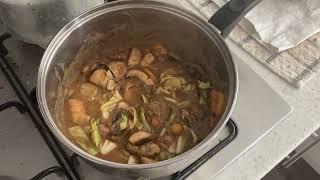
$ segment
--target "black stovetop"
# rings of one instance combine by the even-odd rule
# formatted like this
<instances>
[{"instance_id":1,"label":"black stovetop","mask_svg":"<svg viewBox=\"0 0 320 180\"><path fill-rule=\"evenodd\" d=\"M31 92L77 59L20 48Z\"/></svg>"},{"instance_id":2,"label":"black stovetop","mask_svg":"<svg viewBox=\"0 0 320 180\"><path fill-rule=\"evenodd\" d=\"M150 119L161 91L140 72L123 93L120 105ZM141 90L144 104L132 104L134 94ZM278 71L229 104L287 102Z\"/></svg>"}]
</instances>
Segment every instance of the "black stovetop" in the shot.
<instances>
[{"instance_id":1,"label":"black stovetop","mask_svg":"<svg viewBox=\"0 0 320 180\"><path fill-rule=\"evenodd\" d=\"M42 179L49 175L50 179L64 179L77 180L84 179L85 176L81 175L82 169L87 166L83 164L81 159L75 154L71 152L61 145L51 132L45 123L38 109L35 90L37 70L44 50L35 46L19 42L15 43L10 43L7 49L3 44L4 40L10 38L10 34L4 34L0 36L0 67L2 71L3 77L0 82L4 81L0 86L0 92L2 96L11 98L3 98L0 102L0 116L2 120L12 119L11 121L5 122L5 126L0 127L0 133L9 137L4 140L0 149L0 154L4 154L8 155L1 162L8 162L8 166L3 163L0 166L13 167L16 168L2 172L0 171L0 178L4 180L20 176L16 174L28 174L25 178L35 180ZM173 175L170 179L183 179L193 172L207 160L218 152L236 137L237 129L233 121L230 119L227 125L230 133L228 137L220 141L220 143L184 170ZM17 162L10 161L17 158L10 157L20 157ZM51 161L40 161L46 157ZM14 134L8 136L13 131L19 132ZM9 132L7 126L10 126L12 130ZM36 168L25 168L28 165ZM33 172L22 172L27 169ZM16 108L16 110L11 110L11 108ZM9 91L10 95L5 93ZM17 134L20 138L15 137ZM14 152L10 151L14 148ZM58 175L52 175L53 173Z\"/></svg>"}]
</instances>

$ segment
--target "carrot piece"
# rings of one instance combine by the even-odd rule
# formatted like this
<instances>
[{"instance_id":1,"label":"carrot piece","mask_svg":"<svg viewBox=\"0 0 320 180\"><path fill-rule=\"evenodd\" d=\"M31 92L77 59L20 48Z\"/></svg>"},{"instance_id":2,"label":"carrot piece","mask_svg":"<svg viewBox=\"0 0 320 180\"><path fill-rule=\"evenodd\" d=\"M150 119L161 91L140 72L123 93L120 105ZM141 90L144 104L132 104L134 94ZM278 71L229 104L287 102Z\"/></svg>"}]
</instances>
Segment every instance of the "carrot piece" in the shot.
<instances>
[{"instance_id":1,"label":"carrot piece","mask_svg":"<svg viewBox=\"0 0 320 180\"><path fill-rule=\"evenodd\" d=\"M213 113L217 116L220 116L224 111L224 96L222 92L215 90L211 90L210 93L210 108Z\"/></svg>"}]
</instances>

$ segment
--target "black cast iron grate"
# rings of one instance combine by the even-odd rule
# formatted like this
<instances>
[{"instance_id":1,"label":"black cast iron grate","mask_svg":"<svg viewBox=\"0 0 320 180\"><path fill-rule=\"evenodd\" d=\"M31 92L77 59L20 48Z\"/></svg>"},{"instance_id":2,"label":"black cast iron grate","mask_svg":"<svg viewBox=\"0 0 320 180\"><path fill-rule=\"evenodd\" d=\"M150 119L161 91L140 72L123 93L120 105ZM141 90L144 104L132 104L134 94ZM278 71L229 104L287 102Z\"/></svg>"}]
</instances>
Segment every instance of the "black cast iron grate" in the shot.
<instances>
[{"instance_id":1,"label":"black cast iron grate","mask_svg":"<svg viewBox=\"0 0 320 180\"><path fill-rule=\"evenodd\" d=\"M11 37L9 33L6 33L0 36L0 67L3 73L18 97L20 101L9 101L5 103L0 105L0 112L12 107L14 107L21 113L27 113L31 117L32 121L40 133L42 137L57 161L60 166L55 166L47 168L30 179L33 180L40 180L49 175L53 173L65 174L66 177L70 180L79 180L81 179L76 169L76 162L78 155L74 154L69 158L66 153L63 149L46 124L37 106L36 93L35 88L29 94L19 78L14 71L12 66L8 62L5 57L8 53L8 52L3 43L7 39ZM227 124L229 131L229 135L224 140L220 141L218 145L213 148L193 163L183 170L173 175L172 179L176 180L180 180L184 179L188 176L198 168L232 141L237 135L237 128L234 122L230 119Z\"/></svg>"}]
</instances>

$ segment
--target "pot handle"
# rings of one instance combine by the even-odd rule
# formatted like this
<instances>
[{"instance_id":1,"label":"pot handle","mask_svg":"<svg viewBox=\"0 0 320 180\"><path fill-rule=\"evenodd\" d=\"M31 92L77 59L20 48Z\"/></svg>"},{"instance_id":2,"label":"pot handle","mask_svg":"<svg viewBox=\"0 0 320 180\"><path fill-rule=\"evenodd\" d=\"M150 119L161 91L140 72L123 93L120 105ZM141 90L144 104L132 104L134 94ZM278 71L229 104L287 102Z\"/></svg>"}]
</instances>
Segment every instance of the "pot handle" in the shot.
<instances>
[{"instance_id":1,"label":"pot handle","mask_svg":"<svg viewBox=\"0 0 320 180\"><path fill-rule=\"evenodd\" d=\"M225 38L230 34L234 27L238 24L242 17L246 15L252 8L258 4L261 0L231 0L228 2L213 15L208 21L221 31L221 35Z\"/></svg>"}]
</instances>

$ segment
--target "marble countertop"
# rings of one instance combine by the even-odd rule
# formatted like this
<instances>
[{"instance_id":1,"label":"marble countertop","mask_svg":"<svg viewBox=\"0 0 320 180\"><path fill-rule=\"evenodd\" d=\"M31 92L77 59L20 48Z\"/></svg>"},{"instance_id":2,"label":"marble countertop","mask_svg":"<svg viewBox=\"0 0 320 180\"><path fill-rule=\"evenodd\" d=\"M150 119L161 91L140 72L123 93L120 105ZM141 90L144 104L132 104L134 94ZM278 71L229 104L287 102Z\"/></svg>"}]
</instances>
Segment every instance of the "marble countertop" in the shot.
<instances>
[{"instance_id":1,"label":"marble countertop","mask_svg":"<svg viewBox=\"0 0 320 180\"><path fill-rule=\"evenodd\" d=\"M233 51L237 54L259 75L293 107L293 112L251 148L218 175L216 176L215 180L255 180L261 178L271 170L276 165L282 160L320 126L320 121L319 117L320 109L320 72L302 88L298 89L293 87L276 75L245 52L228 39L228 44Z\"/></svg>"}]
</instances>

